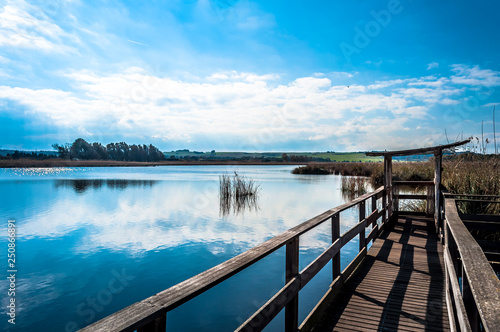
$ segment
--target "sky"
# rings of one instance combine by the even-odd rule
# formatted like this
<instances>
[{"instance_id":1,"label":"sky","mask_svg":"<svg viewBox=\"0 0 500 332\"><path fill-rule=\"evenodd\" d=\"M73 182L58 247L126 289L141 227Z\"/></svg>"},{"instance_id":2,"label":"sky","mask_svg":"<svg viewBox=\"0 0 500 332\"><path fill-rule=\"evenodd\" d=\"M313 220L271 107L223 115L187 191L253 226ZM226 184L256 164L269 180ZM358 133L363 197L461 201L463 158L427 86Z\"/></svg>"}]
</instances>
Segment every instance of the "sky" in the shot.
<instances>
[{"instance_id":1,"label":"sky","mask_svg":"<svg viewBox=\"0 0 500 332\"><path fill-rule=\"evenodd\" d=\"M165 151L188 148L199 151L356 151L406 149L442 144L471 136L493 140L493 107L500 108L500 26L498 22L499 1L413 1L409 0L359 1L320 0L306 1L187 0L151 1L82 1L76 0L0 1L0 149L51 149L51 145L69 143L80 137L90 142L108 143L122 141L132 144L153 144ZM496 124L500 132L500 113L497 109Z\"/></svg>"}]
</instances>

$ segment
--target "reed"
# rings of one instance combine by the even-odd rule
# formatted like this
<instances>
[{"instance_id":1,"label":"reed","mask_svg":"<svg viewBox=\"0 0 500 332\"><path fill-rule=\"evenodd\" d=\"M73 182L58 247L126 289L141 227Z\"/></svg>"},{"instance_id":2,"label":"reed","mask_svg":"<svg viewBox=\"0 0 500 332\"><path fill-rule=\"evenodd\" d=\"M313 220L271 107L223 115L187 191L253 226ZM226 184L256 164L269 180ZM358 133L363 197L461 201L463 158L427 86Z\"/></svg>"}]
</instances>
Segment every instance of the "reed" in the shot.
<instances>
[{"instance_id":1,"label":"reed","mask_svg":"<svg viewBox=\"0 0 500 332\"><path fill-rule=\"evenodd\" d=\"M367 191L366 178L357 176L341 176L341 191L344 196L349 199L353 199L357 197L366 193Z\"/></svg>"},{"instance_id":2,"label":"reed","mask_svg":"<svg viewBox=\"0 0 500 332\"><path fill-rule=\"evenodd\" d=\"M243 212L248 208L249 210L258 208L257 198L260 187L253 179L248 179L244 176L239 175L236 171L233 176L226 174L221 175L219 178L219 193L220 213L224 216L229 215L232 211L236 214Z\"/></svg>"}]
</instances>

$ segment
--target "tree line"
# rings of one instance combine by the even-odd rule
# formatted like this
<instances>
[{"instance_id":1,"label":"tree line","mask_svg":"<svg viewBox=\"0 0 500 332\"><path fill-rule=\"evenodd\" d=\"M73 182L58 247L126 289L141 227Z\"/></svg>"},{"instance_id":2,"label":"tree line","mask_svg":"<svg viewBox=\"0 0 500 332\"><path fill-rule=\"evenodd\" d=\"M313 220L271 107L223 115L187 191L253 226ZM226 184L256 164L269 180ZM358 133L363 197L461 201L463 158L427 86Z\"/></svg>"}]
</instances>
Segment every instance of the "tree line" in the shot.
<instances>
[{"instance_id":1,"label":"tree line","mask_svg":"<svg viewBox=\"0 0 500 332\"><path fill-rule=\"evenodd\" d=\"M104 146L99 142L89 143L82 138L78 138L71 144L60 145L58 144L53 144L52 146L58 153L59 158L66 159L93 160L106 160L127 161L156 162L165 160L164 154L156 147L151 144L135 145L129 145L125 142L111 143Z\"/></svg>"}]
</instances>

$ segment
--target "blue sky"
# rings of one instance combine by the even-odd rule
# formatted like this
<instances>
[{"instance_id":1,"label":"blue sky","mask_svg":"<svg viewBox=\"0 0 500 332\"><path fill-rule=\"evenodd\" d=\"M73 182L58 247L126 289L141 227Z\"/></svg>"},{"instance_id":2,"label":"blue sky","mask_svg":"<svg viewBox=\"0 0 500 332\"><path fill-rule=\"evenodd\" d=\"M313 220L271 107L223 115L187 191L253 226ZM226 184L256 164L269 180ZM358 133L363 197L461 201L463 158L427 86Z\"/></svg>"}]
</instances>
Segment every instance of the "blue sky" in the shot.
<instances>
[{"instance_id":1,"label":"blue sky","mask_svg":"<svg viewBox=\"0 0 500 332\"><path fill-rule=\"evenodd\" d=\"M485 138L493 139L492 110L500 101L500 31L497 14L500 10L500 3L493 1L333 1L329 0L299 1L192 0L188 1L90 1L68 0L31 1L0 1L0 149L50 149L51 144L71 142L78 137L94 142L152 143L165 151L177 149L232 151L351 151L418 147L446 143L445 128L450 142L460 136L480 136L482 120Z\"/></svg>"}]
</instances>

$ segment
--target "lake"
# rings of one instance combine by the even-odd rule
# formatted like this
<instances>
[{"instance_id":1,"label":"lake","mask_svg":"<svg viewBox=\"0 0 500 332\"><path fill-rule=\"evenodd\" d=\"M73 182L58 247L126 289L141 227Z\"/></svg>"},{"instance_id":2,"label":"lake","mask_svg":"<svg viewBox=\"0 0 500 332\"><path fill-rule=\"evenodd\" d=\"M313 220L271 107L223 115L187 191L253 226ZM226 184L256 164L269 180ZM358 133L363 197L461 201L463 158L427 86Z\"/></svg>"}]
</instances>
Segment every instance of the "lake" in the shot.
<instances>
[{"instance_id":1,"label":"lake","mask_svg":"<svg viewBox=\"0 0 500 332\"><path fill-rule=\"evenodd\" d=\"M3 234L0 243L3 259L2 269L6 274L8 244L7 229L8 219L15 220L17 233L16 244L16 325L8 323L7 311L9 282L5 277L0 280L1 314L0 329L7 331L75 331L127 306L144 299L237 255L274 236L344 202L340 189L340 177L332 175L292 175L293 166L164 166L158 167L47 168L0 169L0 216ZM283 247L266 258L167 314L167 331L233 331L284 285L285 252ZM235 171L256 181L260 187L257 204L238 211L221 212L218 195L220 175ZM330 223L326 223L300 237L300 269L304 267L331 244ZM299 301L300 320L304 319L326 290L331 281L331 267L330 263L300 292ZM351 209L341 213L341 233L356 224L357 211ZM355 239L342 250L342 269L357 253L358 243ZM284 324L284 311L267 327L265 331L282 331Z\"/></svg>"}]
</instances>

